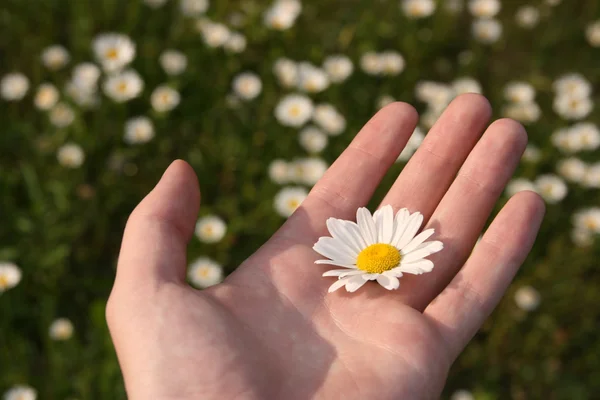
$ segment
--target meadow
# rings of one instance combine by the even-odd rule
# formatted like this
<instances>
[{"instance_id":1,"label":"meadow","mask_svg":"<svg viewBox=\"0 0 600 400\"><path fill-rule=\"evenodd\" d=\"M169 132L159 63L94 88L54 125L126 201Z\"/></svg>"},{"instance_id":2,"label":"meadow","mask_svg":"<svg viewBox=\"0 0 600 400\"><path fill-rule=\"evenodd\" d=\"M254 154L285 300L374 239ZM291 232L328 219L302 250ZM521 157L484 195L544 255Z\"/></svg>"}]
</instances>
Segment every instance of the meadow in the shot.
<instances>
[{"instance_id":1,"label":"meadow","mask_svg":"<svg viewBox=\"0 0 600 400\"><path fill-rule=\"evenodd\" d=\"M511 117L523 123L529 134L529 145L517 173L495 211L514 193L526 189L538 191L547 202L547 214L535 247L502 302L451 370L444 398L456 400L595 399L600 391L600 273L597 268L600 257L600 111L596 107L600 77L600 3L595 0L346 0L129 0L67 1L3 0L0 10L0 392L8 400L52 399L125 399L121 375L105 321L104 308L112 286L123 228L129 214L175 158L187 160L198 174L202 191L201 216L188 251L190 284L202 289L220 281L272 235L363 125L382 106L396 100L413 104L421 114L420 124L402 155L383 181L370 206L374 208L447 104L460 93L480 92L492 102L494 118Z\"/></svg>"}]
</instances>

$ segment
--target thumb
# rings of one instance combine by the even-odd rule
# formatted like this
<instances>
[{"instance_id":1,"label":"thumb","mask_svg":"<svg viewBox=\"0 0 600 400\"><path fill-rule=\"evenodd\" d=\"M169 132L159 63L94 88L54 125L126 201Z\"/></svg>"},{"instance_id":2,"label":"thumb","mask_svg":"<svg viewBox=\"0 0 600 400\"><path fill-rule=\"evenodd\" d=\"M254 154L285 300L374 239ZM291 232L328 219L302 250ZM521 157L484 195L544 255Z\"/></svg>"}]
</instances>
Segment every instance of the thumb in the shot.
<instances>
[{"instance_id":1,"label":"thumb","mask_svg":"<svg viewBox=\"0 0 600 400\"><path fill-rule=\"evenodd\" d=\"M128 288L150 285L155 286L168 281L183 282L185 278L186 264L186 246L193 234L200 202L200 193L196 175L190 165L181 160L176 160L169 166L156 186L140 203L134 210L127 221L119 257L115 287L120 286Z\"/></svg>"}]
</instances>

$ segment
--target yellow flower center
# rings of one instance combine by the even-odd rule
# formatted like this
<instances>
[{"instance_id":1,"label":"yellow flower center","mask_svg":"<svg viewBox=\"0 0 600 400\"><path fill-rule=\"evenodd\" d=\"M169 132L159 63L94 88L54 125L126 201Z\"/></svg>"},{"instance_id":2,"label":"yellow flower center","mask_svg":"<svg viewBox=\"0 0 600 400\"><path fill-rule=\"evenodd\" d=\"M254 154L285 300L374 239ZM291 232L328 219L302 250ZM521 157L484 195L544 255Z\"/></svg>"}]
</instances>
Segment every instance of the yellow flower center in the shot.
<instances>
[{"instance_id":1,"label":"yellow flower center","mask_svg":"<svg viewBox=\"0 0 600 400\"><path fill-rule=\"evenodd\" d=\"M288 205L290 209L294 209L295 210L299 205L300 204L298 200L294 199L292 199L288 201Z\"/></svg>"},{"instance_id":2,"label":"yellow flower center","mask_svg":"<svg viewBox=\"0 0 600 400\"><path fill-rule=\"evenodd\" d=\"M213 234L213 227L211 226L206 226L203 228L204 234L209 236Z\"/></svg>"},{"instance_id":3,"label":"yellow flower center","mask_svg":"<svg viewBox=\"0 0 600 400\"><path fill-rule=\"evenodd\" d=\"M359 253L356 264L359 269L371 273L382 273L391 270L399 265L401 258L400 252L395 247L388 244L379 244L370 245Z\"/></svg>"},{"instance_id":4,"label":"yellow flower center","mask_svg":"<svg viewBox=\"0 0 600 400\"><path fill-rule=\"evenodd\" d=\"M593 230L597 229L598 225L597 222L590 218L585 221L585 225L588 229ZM2 286L1 283L1 278L3 277L0 277L0 287Z\"/></svg>"},{"instance_id":5,"label":"yellow flower center","mask_svg":"<svg viewBox=\"0 0 600 400\"><path fill-rule=\"evenodd\" d=\"M199 268L197 275L201 278L208 278L209 274L210 274L210 270L207 268L201 268L200 270Z\"/></svg>"},{"instance_id":6,"label":"yellow flower center","mask_svg":"<svg viewBox=\"0 0 600 400\"><path fill-rule=\"evenodd\" d=\"M122 92L120 93L125 93L127 91L127 87L128 87L126 82L120 82L117 86L117 91Z\"/></svg>"},{"instance_id":7,"label":"yellow flower center","mask_svg":"<svg viewBox=\"0 0 600 400\"><path fill-rule=\"evenodd\" d=\"M105 57L110 60L116 60L118 57L118 53L117 49L113 48L111 48L107 50L105 54Z\"/></svg>"},{"instance_id":8,"label":"yellow flower center","mask_svg":"<svg viewBox=\"0 0 600 400\"><path fill-rule=\"evenodd\" d=\"M0 289L4 289L8 287L8 280L5 275L0 275Z\"/></svg>"}]
</instances>

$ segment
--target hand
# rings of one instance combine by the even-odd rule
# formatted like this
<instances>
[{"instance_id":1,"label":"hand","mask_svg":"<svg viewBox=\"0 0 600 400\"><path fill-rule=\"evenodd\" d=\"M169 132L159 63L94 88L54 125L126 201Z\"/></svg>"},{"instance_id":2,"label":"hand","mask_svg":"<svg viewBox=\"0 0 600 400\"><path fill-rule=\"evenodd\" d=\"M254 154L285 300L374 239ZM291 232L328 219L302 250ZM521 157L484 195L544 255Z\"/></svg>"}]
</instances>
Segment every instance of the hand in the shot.
<instances>
[{"instance_id":1,"label":"hand","mask_svg":"<svg viewBox=\"0 0 600 400\"><path fill-rule=\"evenodd\" d=\"M197 178L191 168L180 160L172 164L154 189L133 212L126 226L115 284L107 306L107 317L130 399L434 399L439 397L451 364L492 311L531 248L545 211L543 201L533 192L520 192L505 205L472 253L473 248L494 205L518 163L527 141L525 129L513 120L498 120L485 129L491 114L489 103L479 95L462 95L449 106L386 195L382 203L424 213L426 226L436 228L434 239L444 241L445 249L429 258L436 264L432 273L416 276L405 275L398 290L390 292L371 282L352 295L342 290L326 294L333 278L320 277L329 267L312 264L319 257L311 248L319 236L328 235L325 224L327 217L353 219L357 208L367 203L386 170L393 164L414 129L418 116L413 107L399 102L388 106L371 119L311 192L308 198L279 231L221 284L199 292L186 284L186 244L193 234L200 200Z\"/></svg>"}]
</instances>

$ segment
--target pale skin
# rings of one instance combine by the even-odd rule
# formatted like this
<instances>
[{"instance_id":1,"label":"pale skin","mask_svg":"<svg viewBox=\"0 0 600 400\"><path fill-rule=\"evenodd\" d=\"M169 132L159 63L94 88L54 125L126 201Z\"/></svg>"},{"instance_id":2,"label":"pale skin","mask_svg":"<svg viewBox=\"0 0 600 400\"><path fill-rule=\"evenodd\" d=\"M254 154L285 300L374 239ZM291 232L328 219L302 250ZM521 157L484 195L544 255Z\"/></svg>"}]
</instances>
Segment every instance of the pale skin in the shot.
<instances>
[{"instance_id":1,"label":"pale skin","mask_svg":"<svg viewBox=\"0 0 600 400\"><path fill-rule=\"evenodd\" d=\"M495 307L533 245L545 211L543 201L533 192L521 192L510 199L483 235L482 241L472 250L494 206L515 169L528 140L523 126L505 118L488 126L491 110L486 98L469 93L453 101L394 183L381 203L424 213L424 227L437 229L432 239L444 241L445 249L430 257L436 268L430 273L417 276L405 275L398 290L388 291L371 281L354 294L343 290L326 294L334 279L320 277L330 267L312 264L319 256L311 248L320 236L328 235L325 220L330 217L354 220L357 208L366 205L383 175L394 162L415 127L419 115L409 104L395 103L384 108L368 122L280 230L221 284L199 291L186 284L186 245L192 236L200 204L199 181L190 166L181 160L173 162L152 192L133 211L126 226L115 283L107 308L107 318L130 399L438 399L450 366Z\"/></svg>"}]
</instances>

